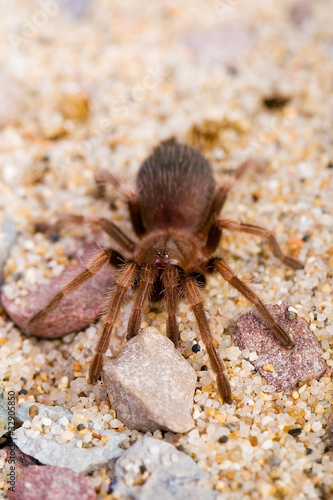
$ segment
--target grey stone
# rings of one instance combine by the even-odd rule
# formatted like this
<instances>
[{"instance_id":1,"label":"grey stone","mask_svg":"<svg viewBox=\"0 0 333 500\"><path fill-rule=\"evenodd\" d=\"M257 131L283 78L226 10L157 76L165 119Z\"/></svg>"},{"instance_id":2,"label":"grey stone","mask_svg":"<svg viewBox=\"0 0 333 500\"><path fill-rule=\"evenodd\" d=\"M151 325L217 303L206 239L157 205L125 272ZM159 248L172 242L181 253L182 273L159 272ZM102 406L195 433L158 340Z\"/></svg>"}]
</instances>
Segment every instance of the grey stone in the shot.
<instances>
[{"instance_id":1,"label":"grey stone","mask_svg":"<svg viewBox=\"0 0 333 500\"><path fill-rule=\"evenodd\" d=\"M65 407L57 406L50 406L34 402L25 401L21 403L21 404L16 411L16 417L23 422L28 421L33 421L29 414L29 408L32 406L36 406L38 409L38 414L44 414L48 417L52 419L52 417L56 415L59 419L65 417L71 420L73 416L72 412Z\"/></svg>"},{"instance_id":2,"label":"grey stone","mask_svg":"<svg viewBox=\"0 0 333 500\"><path fill-rule=\"evenodd\" d=\"M64 284L69 275L74 277L72 266L67 266L61 275L53 279L46 285L41 286L35 291L28 294L26 298L29 303L28 307L24 307L14 299L9 299L3 289L1 295L1 301L8 314L15 323L29 335L44 338L59 338L69 333L79 331L87 327L102 314L105 304L105 291L111 289L114 283L115 270L110 266L106 266L95 276L77 290L63 299L57 308L28 330L26 326L32 315L42 309ZM92 244L85 241L76 253L74 257L81 266L92 254L100 249L97 244ZM80 267L76 267L76 273L80 272Z\"/></svg>"},{"instance_id":3,"label":"grey stone","mask_svg":"<svg viewBox=\"0 0 333 500\"><path fill-rule=\"evenodd\" d=\"M256 352L258 358L251 362L257 371L266 379L267 383L279 390L291 388L301 381L305 381L321 377L328 368L321 356L323 350L306 321L289 311L290 302L286 301L280 305L272 305L266 306L282 328L293 335L295 346L291 349L285 348L269 329L264 322L257 311L253 310L241 316L237 322L232 338L234 343L242 349L247 349L251 352ZM265 364L274 366L273 372L264 369Z\"/></svg>"},{"instance_id":4,"label":"grey stone","mask_svg":"<svg viewBox=\"0 0 333 500\"><path fill-rule=\"evenodd\" d=\"M191 413L194 392L197 379L195 371L185 359L176 350L173 343L154 328L150 327L143 330L128 342L115 360L105 364L104 369L104 379L111 404L117 413L117 417L130 428L145 431L153 431L157 429L164 429L180 433L189 431L194 425Z\"/></svg>"},{"instance_id":5,"label":"grey stone","mask_svg":"<svg viewBox=\"0 0 333 500\"><path fill-rule=\"evenodd\" d=\"M125 451L121 458L117 460L115 467L115 480L114 491L121 494L123 500L149 500L153 499L164 500L212 500L216 498L217 492L203 488L203 483L210 478L208 474L197 466L193 459L184 453L179 451L171 444L152 438L144 438Z\"/></svg>"},{"instance_id":6,"label":"grey stone","mask_svg":"<svg viewBox=\"0 0 333 500\"><path fill-rule=\"evenodd\" d=\"M60 467L44 466L33 465L29 467L15 485L15 491L8 491L8 496L10 500L63 500L64 498L67 500L96 500L96 493L91 479L81 474L76 473L69 469Z\"/></svg>"},{"instance_id":7,"label":"grey stone","mask_svg":"<svg viewBox=\"0 0 333 500\"><path fill-rule=\"evenodd\" d=\"M0 386L0 437L4 435L8 430L8 408L7 403L5 399L3 391Z\"/></svg>"},{"instance_id":8,"label":"grey stone","mask_svg":"<svg viewBox=\"0 0 333 500\"><path fill-rule=\"evenodd\" d=\"M15 443L22 452L38 460L43 464L60 466L69 468L76 472L80 472L87 474L106 465L111 461L120 457L124 450L118 446L129 438L128 437L116 432L105 430L98 431L101 436L106 435L109 441L102 447L81 448L77 447L77 438L62 444L57 443L54 438L50 439L46 439L45 434L41 433L37 437L33 438L29 437L26 432L28 430L22 427L15 430L12 436ZM21 421L32 420L29 416L29 407L33 405L37 406L39 411L39 415L43 414L52 420L56 414L59 420L53 422L50 427L51 431L54 426L59 425L58 421L65 416L70 422L73 416L72 412L62 407L52 407L36 403L28 402L23 402L17 412L17 416Z\"/></svg>"},{"instance_id":9,"label":"grey stone","mask_svg":"<svg viewBox=\"0 0 333 500\"><path fill-rule=\"evenodd\" d=\"M16 228L14 224L10 219L6 219L3 223L0 229L0 272L2 268L8 257L11 246L14 244L17 234Z\"/></svg>"}]
</instances>

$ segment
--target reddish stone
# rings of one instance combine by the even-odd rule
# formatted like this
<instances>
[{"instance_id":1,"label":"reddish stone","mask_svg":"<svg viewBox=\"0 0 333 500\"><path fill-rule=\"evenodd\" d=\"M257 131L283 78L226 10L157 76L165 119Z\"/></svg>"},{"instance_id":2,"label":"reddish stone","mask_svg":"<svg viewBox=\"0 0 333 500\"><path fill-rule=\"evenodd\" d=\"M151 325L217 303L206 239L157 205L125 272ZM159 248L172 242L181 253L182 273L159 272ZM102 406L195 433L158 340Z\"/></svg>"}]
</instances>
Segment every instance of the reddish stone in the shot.
<instances>
[{"instance_id":1,"label":"reddish stone","mask_svg":"<svg viewBox=\"0 0 333 500\"><path fill-rule=\"evenodd\" d=\"M26 468L31 466L40 465L40 462L32 457L24 453L17 447L13 441L12 441L3 448L6 452L7 455L6 460L7 462L15 457L15 470L16 474L22 474Z\"/></svg>"},{"instance_id":2,"label":"reddish stone","mask_svg":"<svg viewBox=\"0 0 333 500\"><path fill-rule=\"evenodd\" d=\"M73 277L82 269L82 261L86 263L93 253L101 249L97 244L85 243L73 257L79 259L80 266L73 269L68 265L60 276L51 280L49 284L41 286L35 291L24 297L29 300L29 305L25 308L15 303L15 300L8 299L3 290L1 294L1 301L7 313L18 327L30 335L43 338L59 338L71 332L76 332L85 328L102 314L105 303L105 292L114 285L115 268L107 265L95 276L89 280L77 290L64 298L58 307L37 324L33 325L33 330L27 332L25 328L29 319L35 313L45 306L50 299L55 295L68 279L68 276Z\"/></svg>"},{"instance_id":3,"label":"reddish stone","mask_svg":"<svg viewBox=\"0 0 333 500\"><path fill-rule=\"evenodd\" d=\"M15 491L8 491L8 496L10 500L69 500L96 500L96 493L91 479L81 474L75 472L67 468L52 466L31 466L26 471L22 477L16 482Z\"/></svg>"},{"instance_id":4,"label":"reddish stone","mask_svg":"<svg viewBox=\"0 0 333 500\"><path fill-rule=\"evenodd\" d=\"M306 321L296 315L294 319L287 319L288 308L292 305L286 300L281 306L271 305L267 307L282 328L293 335L295 346L291 349L284 347L265 324L256 310L252 310L239 318L233 334L233 342L240 348L255 352L259 357L251 362L257 371L266 379L268 384L274 386L277 390L291 388L299 382L320 378L328 368L321 356L323 350ZM264 365L273 365L274 371L264 371Z\"/></svg>"}]
</instances>

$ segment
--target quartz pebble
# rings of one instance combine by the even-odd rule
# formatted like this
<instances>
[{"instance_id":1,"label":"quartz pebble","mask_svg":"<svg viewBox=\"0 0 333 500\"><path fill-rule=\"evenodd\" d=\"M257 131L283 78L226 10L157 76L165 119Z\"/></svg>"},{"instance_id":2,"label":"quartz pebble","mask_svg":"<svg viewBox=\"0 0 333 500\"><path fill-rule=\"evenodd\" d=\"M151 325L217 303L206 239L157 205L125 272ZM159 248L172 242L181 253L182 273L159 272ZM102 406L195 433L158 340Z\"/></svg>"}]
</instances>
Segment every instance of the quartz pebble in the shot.
<instances>
[{"instance_id":1,"label":"quartz pebble","mask_svg":"<svg viewBox=\"0 0 333 500\"><path fill-rule=\"evenodd\" d=\"M15 225L10 219L6 219L3 223L0 229L0 271L8 256L11 247L14 243L17 235L17 231Z\"/></svg>"},{"instance_id":2,"label":"quartz pebble","mask_svg":"<svg viewBox=\"0 0 333 500\"><path fill-rule=\"evenodd\" d=\"M115 465L115 474L116 478L114 486L115 493L120 494L124 500L149 500L157 498L161 500L188 500L192 499L211 500L216 498L217 492L206 490L198 483L208 477L207 473L200 469L188 455L177 450L171 444L147 437L137 442L118 459Z\"/></svg>"},{"instance_id":3,"label":"quartz pebble","mask_svg":"<svg viewBox=\"0 0 333 500\"><path fill-rule=\"evenodd\" d=\"M43 464L52 465L56 465L69 468L76 472L81 472L87 474L104 466L112 460L119 457L124 451L118 445L128 440L127 436L108 430L101 430L99 435L107 437L103 441L103 446L93 446L88 449L84 447L78 447L77 443L82 441L75 438L73 432L65 430L65 427L59 424L60 421L69 422L72 420L73 416L72 412L59 406L55 407L48 406L37 403L23 402L17 412L17 416L20 420L24 421L28 420L32 422L33 420L29 415L29 409L32 405L36 405L39 411L38 415L46 415L41 418L41 422L46 417L53 421L51 425L46 428L51 430L46 435L42 432L35 433L24 427L16 429L13 434L13 439L22 452L33 457L38 460ZM58 418L55 423L53 417L57 414ZM87 429L87 435L91 440L91 436Z\"/></svg>"},{"instance_id":4,"label":"quartz pebble","mask_svg":"<svg viewBox=\"0 0 333 500\"><path fill-rule=\"evenodd\" d=\"M96 493L91 479L81 474L75 472L67 468L52 466L37 466L35 465L28 468L24 474L15 485L15 491L8 491L8 496L10 500L61 500L65 498L68 500L96 500Z\"/></svg>"},{"instance_id":5,"label":"quartz pebble","mask_svg":"<svg viewBox=\"0 0 333 500\"><path fill-rule=\"evenodd\" d=\"M116 359L104 365L104 379L112 407L117 411L117 417L130 428L146 431L153 431L157 429L166 429L175 432L187 432L195 425L191 415L196 378L195 372L189 364L176 350L172 342L154 328L150 327L143 330L126 344Z\"/></svg>"},{"instance_id":6,"label":"quartz pebble","mask_svg":"<svg viewBox=\"0 0 333 500\"><path fill-rule=\"evenodd\" d=\"M242 349L246 349L257 352L258 358L251 361L255 368L267 381L271 385L278 389L287 389L293 387L299 382L320 378L325 372L327 367L321 356L323 350L305 320L297 316L292 321L286 317L290 303L286 301L279 306L275 305L266 306L274 317L285 330L293 335L295 346L291 349L284 347L265 324L256 310L252 310L239 318L233 336L234 343Z\"/></svg>"},{"instance_id":7,"label":"quartz pebble","mask_svg":"<svg viewBox=\"0 0 333 500\"><path fill-rule=\"evenodd\" d=\"M4 289L1 294L1 300L8 314L14 322L28 334L44 338L59 338L71 332L75 332L87 327L92 322L102 313L105 300L104 294L107 289L113 286L115 270L110 266L106 266L100 273L88 280L86 284L64 298L57 308L49 314L37 324L27 331L26 326L28 320L33 314L45 306L50 299L54 296L65 283L64 278L73 277L80 271L75 270L75 274L69 265L60 276L52 279L49 284L39 287L35 292L30 292L26 299L29 301L29 306L25 308L14 300L7 297ZM79 251L84 255L83 260L87 261L87 255L91 256L92 252L98 251L99 247L95 244L85 242Z\"/></svg>"}]
</instances>

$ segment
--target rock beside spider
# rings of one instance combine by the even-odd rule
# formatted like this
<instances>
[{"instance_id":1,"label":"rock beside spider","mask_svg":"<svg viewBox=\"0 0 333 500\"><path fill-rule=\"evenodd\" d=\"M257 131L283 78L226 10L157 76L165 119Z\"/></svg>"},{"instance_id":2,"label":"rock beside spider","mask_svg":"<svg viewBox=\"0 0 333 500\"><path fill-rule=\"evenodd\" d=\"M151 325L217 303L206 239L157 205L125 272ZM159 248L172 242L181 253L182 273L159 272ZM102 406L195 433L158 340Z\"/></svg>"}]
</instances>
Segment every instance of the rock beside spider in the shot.
<instances>
[{"instance_id":1,"label":"rock beside spider","mask_svg":"<svg viewBox=\"0 0 333 500\"><path fill-rule=\"evenodd\" d=\"M135 429L143 431L154 431L158 429L164 429L179 433L185 433L195 426L191 414L193 397L197 379L195 371L185 359L178 352L171 341L154 328L150 327L143 330L126 344L116 359L108 362L105 359L104 370L104 379L111 405L117 411L117 417L131 429Z\"/></svg>"},{"instance_id":2,"label":"rock beside spider","mask_svg":"<svg viewBox=\"0 0 333 500\"><path fill-rule=\"evenodd\" d=\"M203 488L203 482L209 478L209 474L200 468L190 456L177 450L172 444L152 438L146 437L135 443L132 447L125 451L115 464L115 479L111 484L115 499L120 497L125 499L148 500L157 498L161 500L188 500L192 499L213 500L217 498L217 492Z\"/></svg>"},{"instance_id":3,"label":"rock beside spider","mask_svg":"<svg viewBox=\"0 0 333 500\"><path fill-rule=\"evenodd\" d=\"M53 296L57 293L67 280L73 277L73 273L78 273L78 266L67 266L61 275L52 279L47 285L39 286L36 291L31 292L21 300L7 296L5 287L1 292L1 301L7 313L14 322L18 326L29 335L33 335L37 337L53 339L62 337L69 333L79 331L87 327L101 315L105 301L105 291L113 287L115 271L112 267L105 267L103 271L94 276L83 286L64 298L56 309L43 318L33 327L33 331L26 331L25 327L28 321L35 312L43 308ZM82 241L78 251L73 256L73 260L82 266L92 254L101 248L95 243Z\"/></svg>"},{"instance_id":4,"label":"rock beside spider","mask_svg":"<svg viewBox=\"0 0 333 500\"><path fill-rule=\"evenodd\" d=\"M82 500L96 500L96 495L95 488L91 479L81 474L75 472L67 468L51 466L42 466L34 465L29 467L20 479L16 482L14 491L8 490L8 496L10 500L33 500L37 499L50 500L59 500L65 498L68 500L75 500L79 498Z\"/></svg>"},{"instance_id":5,"label":"rock beside spider","mask_svg":"<svg viewBox=\"0 0 333 500\"><path fill-rule=\"evenodd\" d=\"M323 350L320 344L304 319L299 318L287 300L280 305L271 305L267 307L282 328L293 335L295 346L291 349L285 348L268 328L263 321L256 310L252 310L239 318L232 339L238 347L256 353L256 359L251 359L251 362L257 371L266 379L267 383L278 390L291 388L299 382L320 378L328 368L325 362L321 357Z\"/></svg>"}]
</instances>

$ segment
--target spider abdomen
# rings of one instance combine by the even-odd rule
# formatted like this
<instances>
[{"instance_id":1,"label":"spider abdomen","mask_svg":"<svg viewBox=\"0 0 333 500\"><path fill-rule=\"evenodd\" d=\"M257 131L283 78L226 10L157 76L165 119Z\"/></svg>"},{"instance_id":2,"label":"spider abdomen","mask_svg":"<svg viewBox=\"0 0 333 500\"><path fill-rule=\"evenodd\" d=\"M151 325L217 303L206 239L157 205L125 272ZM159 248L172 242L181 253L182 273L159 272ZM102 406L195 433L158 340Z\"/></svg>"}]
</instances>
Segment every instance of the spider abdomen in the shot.
<instances>
[{"instance_id":1,"label":"spider abdomen","mask_svg":"<svg viewBox=\"0 0 333 500\"><path fill-rule=\"evenodd\" d=\"M207 159L197 150L189 146L177 143L173 138L160 144L142 165L139 171L137 183L139 200L141 206L143 223L148 231L172 228L177 229L187 229L194 232L205 219L211 207L216 188L211 167Z\"/></svg>"}]
</instances>

